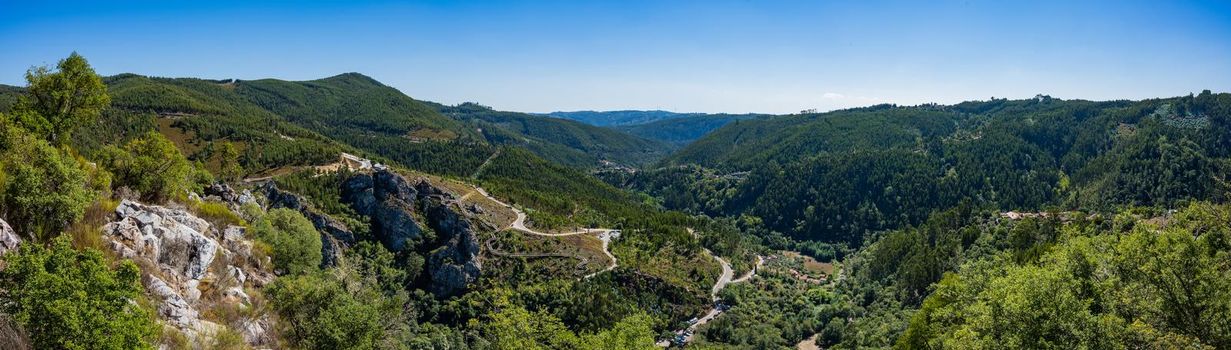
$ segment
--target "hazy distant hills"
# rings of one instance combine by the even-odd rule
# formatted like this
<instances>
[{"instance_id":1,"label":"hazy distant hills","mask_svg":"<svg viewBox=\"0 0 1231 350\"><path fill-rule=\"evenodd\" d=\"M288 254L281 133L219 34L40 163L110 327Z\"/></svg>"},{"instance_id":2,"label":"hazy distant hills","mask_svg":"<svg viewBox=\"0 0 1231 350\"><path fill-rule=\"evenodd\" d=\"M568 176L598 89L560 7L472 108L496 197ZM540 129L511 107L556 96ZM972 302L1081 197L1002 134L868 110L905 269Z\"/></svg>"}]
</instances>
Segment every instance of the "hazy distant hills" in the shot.
<instances>
[{"instance_id":1,"label":"hazy distant hills","mask_svg":"<svg viewBox=\"0 0 1231 350\"><path fill-rule=\"evenodd\" d=\"M772 116L767 114L740 114L680 113L658 110L621 110L619 111L589 111L555 112L543 114L554 118L569 119L597 126L613 127L644 138L656 140L678 145L685 145L733 121L767 117Z\"/></svg>"}]
</instances>

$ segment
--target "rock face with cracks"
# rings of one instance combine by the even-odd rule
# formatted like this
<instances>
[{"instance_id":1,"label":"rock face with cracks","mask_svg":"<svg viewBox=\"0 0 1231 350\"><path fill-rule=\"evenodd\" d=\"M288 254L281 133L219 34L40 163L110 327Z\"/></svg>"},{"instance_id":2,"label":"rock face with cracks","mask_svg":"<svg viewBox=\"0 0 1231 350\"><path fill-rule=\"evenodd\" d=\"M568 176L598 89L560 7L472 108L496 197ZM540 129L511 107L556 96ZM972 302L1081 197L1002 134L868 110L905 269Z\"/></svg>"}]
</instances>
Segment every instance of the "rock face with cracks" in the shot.
<instances>
[{"instance_id":1,"label":"rock face with cracks","mask_svg":"<svg viewBox=\"0 0 1231 350\"><path fill-rule=\"evenodd\" d=\"M431 283L427 289L439 296L457 295L480 276L481 266L478 259L479 244L469 217L460 210L450 194L422 179L412 181L385 168L379 168L371 174L364 173L356 174L343 183L341 199L359 214L370 217L373 236L387 248L396 252L411 249L417 250L427 255L426 269ZM426 235L420 222L424 223L437 234L434 241Z\"/></svg>"},{"instance_id":2,"label":"rock face with cracks","mask_svg":"<svg viewBox=\"0 0 1231 350\"><path fill-rule=\"evenodd\" d=\"M9 252L14 251L18 248L22 241L20 237L10 225L3 220L0 220L0 256L2 256Z\"/></svg>"},{"instance_id":3,"label":"rock face with cracks","mask_svg":"<svg viewBox=\"0 0 1231 350\"><path fill-rule=\"evenodd\" d=\"M112 250L124 258L132 260L143 268L142 282L155 304L158 316L169 325L193 339L211 337L227 325L240 330L249 345L261 346L274 344L267 330L273 329L272 318L257 312L223 324L202 318L202 310L223 306L243 309L253 307L244 287L258 288L274 280L267 261L263 262L251 255L253 243L245 238L243 227L231 226L220 229L184 210L143 204L124 199L115 210L115 220L103 226L103 237Z\"/></svg>"}]
</instances>

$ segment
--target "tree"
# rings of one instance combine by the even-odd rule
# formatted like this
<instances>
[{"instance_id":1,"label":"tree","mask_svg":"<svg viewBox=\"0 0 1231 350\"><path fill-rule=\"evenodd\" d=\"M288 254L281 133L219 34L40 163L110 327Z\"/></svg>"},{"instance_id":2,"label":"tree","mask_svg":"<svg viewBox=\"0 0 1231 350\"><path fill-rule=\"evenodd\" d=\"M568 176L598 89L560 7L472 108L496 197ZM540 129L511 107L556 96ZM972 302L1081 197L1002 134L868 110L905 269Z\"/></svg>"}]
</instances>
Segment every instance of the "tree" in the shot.
<instances>
[{"instance_id":1,"label":"tree","mask_svg":"<svg viewBox=\"0 0 1231 350\"><path fill-rule=\"evenodd\" d=\"M19 117L24 127L31 131L43 136L52 143L59 145L67 143L73 130L94 121L110 103L110 98L101 79L94 71L85 58L74 52L66 58L59 61L54 72L45 66L32 68L26 72L29 96L23 96L17 107Z\"/></svg>"},{"instance_id":2,"label":"tree","mask_svg":"<svg viewBox=\"0 0 1231 350\"><path fill-rule=\"evenodd\" d=\"M162 201L187 192L194 186L194 168L173 143L157 132L151 131L141 137L132 140L121 147L109 146L99 152L98 163L114 174L113 187L125 186L140 193L143 199L153 201Z\"/></svg>"},{"instance_id":3,"label":"tree","mask_svg":"<svg viewBox=\"0 0 1231 350\"><path fill-rule=\"evenodd\" d=\"M31 237L40 238L51 237L81 218L87 206L95 195L88 187L88 176L76 159L43 140L32 136L20 129L0 125L4 132L4 145L0 149L4 153L0 160L0 206L6 219L20 231Z\"/></svg>"},{"instance_id":4,"label":"tree","mask_svg":"<svg viewBox=\"0 0 1231 350\"><path fill-rule=\"evenodd\" d=\"M3 310L12 315L27 331L35 348L82 349L151 349L150 343L158 333L151 312L133 301L142 298L139 268L129 260L111 269L100 251L88 248L82 251L74 250L67 236L60 236L48 249L38 244L24 244L20 250L5 257L6 268L0 272L0 298Z\"/></svg>"},{"instance_id":5,"label":"tree","mask_svg":"<svg viewBox=\"0 0 1231 350\"><path fill-rule=\"evenodd\" d=\"M298 212L284 208L278 208L270 211L259 220L253 227L254 237L268 245L271 249L274 265L285 274L297 275L316 270L322 259L322 243L319 234L311 222L305 218Z\"/></svg>"},{"instance_id":6,"label":"tree","mask_svg":"<svg viewBox=\"0 0 1231 350\"><path fill-rule=\"evenodd\" d=\"M296 348L313 349L379 349L399 347L399 337L407 335L404 329L405 317L402 312L405 296L387 297L374 289L359 283L347 284L339 280L334 271L319 271L311 274L280 277L267 287L266 292L273 303L274 310L281 316L280 323L287 338Z\"/></svg>"},{"instance_id":7,"label":"tree","mask_svg":"<svg viewBox=\"0 0 1231 350\"><path fill-rule=\"evenodd\" d=\"M219 152L219 159L220 175L223 179L230 180L236 180L242 175L243 169L240 163L240 154L232 142L222 142L221 150Z\"/></svg>"}]
</instances>

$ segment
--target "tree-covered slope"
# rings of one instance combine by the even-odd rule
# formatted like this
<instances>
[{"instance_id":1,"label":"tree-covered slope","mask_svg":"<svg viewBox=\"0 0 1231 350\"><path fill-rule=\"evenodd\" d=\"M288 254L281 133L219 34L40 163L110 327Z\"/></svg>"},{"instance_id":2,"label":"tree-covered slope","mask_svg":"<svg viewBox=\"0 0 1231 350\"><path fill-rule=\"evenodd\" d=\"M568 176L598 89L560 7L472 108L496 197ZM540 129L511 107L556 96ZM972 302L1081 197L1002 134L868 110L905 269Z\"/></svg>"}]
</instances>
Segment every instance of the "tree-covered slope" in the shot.
<instances>
[{"instance_id":1,"label":"tree-covered slope","mask_svg":"<svg viewBox=\"0 0 1231 350\"><path fill-rule=\"evenodd\" d=\"M522 146L547 159L563 164L586 167L596 166L599 161L608 161L628 165L638 165L656 161L667 154L673 147L669 144L639 137L613 129L598 127L575 121L513 112L496 111L488 107L472 103L466 103L456 106L435 105L445 115L473 126L492 144Z\"/></svg>"},{"instance_id":2,"label":"tree-covered slope","mask_svg":"<svg viewBox=\"0 0 1231 350\"><path fill-rule=\"evenodd\" d=\"M729 123L739 120L770 117L766 115L744 114L701 114L661 120L640 124L622 125L615 128L645 138L666 142L677 145L686 145L717 129Z\"/></svg>"},{"instance_id":3,"label":"tree-covered slope","mask_svg":"<svg viewBox=\"0 0 1231 350\"><path fill-rule=\"evenodd\" d=\"M618 111L560 111L548 113L545 115L555 118L567 119L579 121L588 124L598 126L619 126L651 123L657 121L704 115L703 113L680 113L658 110L622 110Z\"/></svg>"},{"instance_id":4,"label":"tree-covered slope","mask_svg":"<svg viewBox=\"0 0 1231 350\"><path fill-rule=\"evenodd\" d=\"M768 228L802 239L859 244L866 233L918 224L932 212L968 202L980 207L1031 211L1052 207L1099 210L1125 205L1170 206L1186 200L1224 198L1227 188L1223 171L1227 163L1227 130L1231 129L1231 94L1204 93L1196 96L1138 101L1097 102L1046 98L971 102L948 106L932 105L909 107L885 106L734 122L693 143L663 161L664 168L613 178L613 182L655 194L685 209L717 215L750 214L761 219ZM680 174L677 165L697 164L713 170ZM688 184L712 186L719 182L725 187L705 190ZM705 178L738 179L716 182Z\"/></svg>"}]
</instances>

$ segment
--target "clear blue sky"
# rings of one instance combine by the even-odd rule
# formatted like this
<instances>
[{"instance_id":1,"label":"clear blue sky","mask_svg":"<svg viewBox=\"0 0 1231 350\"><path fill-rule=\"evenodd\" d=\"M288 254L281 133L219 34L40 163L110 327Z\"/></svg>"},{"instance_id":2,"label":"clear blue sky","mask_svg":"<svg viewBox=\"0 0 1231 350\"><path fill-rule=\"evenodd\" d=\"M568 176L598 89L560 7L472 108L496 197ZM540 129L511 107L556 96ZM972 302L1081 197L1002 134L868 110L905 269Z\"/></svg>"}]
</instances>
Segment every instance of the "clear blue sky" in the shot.
<instances>
[{"instance_id":1,"label":"clear blue sky","mask_svg":"<svg viewBox=\"0 0 1231 350\"><path fill-rule=\"evenodd\" d=\"M309 80L352 71L364 73L417 98L453 104L473 100L501 109L534 112L587 109L660 109L711 112L792 112L808 108L825 110L885 102L912 104L1007 97L1024 98L1043 93L1062 98L1108 99L1174 96L1202 90L1231 91L1231 1L956 1L925 4L921 1L836 1L832 2L710 1L360 2L155 1L75 4L71 1L0 1L0 83L22 85L22 73L31 65L51 64L75 50L86 56L101 74L133 73L178 77Z\"/></svg>"}]
</instances>

